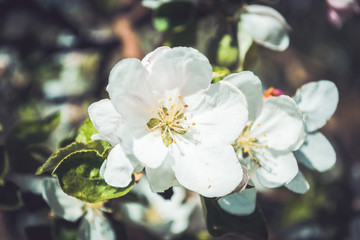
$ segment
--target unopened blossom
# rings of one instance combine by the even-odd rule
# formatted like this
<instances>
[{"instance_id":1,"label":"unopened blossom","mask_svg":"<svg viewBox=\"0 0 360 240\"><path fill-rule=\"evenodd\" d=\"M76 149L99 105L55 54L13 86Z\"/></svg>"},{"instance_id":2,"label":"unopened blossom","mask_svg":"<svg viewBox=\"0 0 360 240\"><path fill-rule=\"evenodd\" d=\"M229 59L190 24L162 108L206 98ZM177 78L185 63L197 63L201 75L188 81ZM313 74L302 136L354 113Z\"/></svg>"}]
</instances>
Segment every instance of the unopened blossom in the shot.
<instances>
[{"instance_id":1,"label":"unopened blossom","mask_svg":"<svg viewBox=\"0 0 360 240\"><path fill-rule=\"evenodd\" d=\"M277 51L284 51L289 45L289 37L288 32L290 28L283 16L279 12L272 8L267 6L252 4L254 5L245 5L242 12L240 16L239 28L238 31L244 31L249 34L254 41L259 44L267 48ZM239 44L242 44L241 40Z\"/></svg>"},{"instance_id":2,"label":"unopened blossom","mask_svg":"<svg viewBox=\"0 0 360 240\"><path fill-rule=\"evenodd\" d=\"M341 28L345 22L345 21L349 19L352 15L360 13L360 7L358 1L359 0L326 0L327 6L328 4L327 15L328 19L331 24L338 28Z\"/></svg>"},{"instance_id":3,"label":"unopened blossom","mask_svg":"<svg viewBox=\"0 0 360 240\"><path fill-rule=\"evenodd\" d=\"M207 58L195 49L182 47L171 48L162 47L149 54L141 61L137 59L125 59L119 62L111 71L107 88L110 98L92 104L89 108L89 114L92 121L99 133L93 139L105 139L114 145L101 171L106 182L111 185L123 187L130 183L132 174L144 168L152 190L156 192L161 192L174 185L180 184L186 188L199 193L207 197L223 196L233 191L242 180L242 168L238 161L232 144L244 128L248 114L246 100L242 92L228 82L222 82L211 85L212 73L212 68Z\"/></svg>"},{"instance_id":4,"label":"unopened blossom","mask_svg":"<svg viewBox=\"0 0 360 240\"><path fill-rule=\"evenodd\" d=\"M163 239L169 239L186 231L189 226L190 217L199 203L199 198L186 200L186 190L181 187L173 187L173 194L170 199L165 199L158 194L151 191L148 181L145 176L133 187L132 192L140 197L145 197L147 204L135 202L131 202L123 204L124 216L131 221L136 224L146 228Z\"/></svg>"},{"instance_id":5,"label":"unopened blossom","mask_svg":"<svg viewBox=\"0 0 360 240\"><path fill-rule=\"evenodd\" d=\"M249 168L251 173L256 172L256 178L263 186L271 188L283 185L291 181L298 174L298 166L294 155L292 151L297 150L303 142L305 135L301 112L293 99L287 96L283 95L276 97L263 98L262 86L260 81L252 72L241 72L243 73L232 74L225 78L224 81L230 81L240 89L245 95L248 101L249 113L249 120L247 126L235 141L233 145L238 155L240 162Z\"/></svg>"},{"instance_id":6,"label":"unopened blossom","mask_svg":"<svg viewBox=\"0 0 360 240\"><path fill-rule=\"evenodd\" d=\"M273 96L275 97L278 96L284 95L284 92L280 89L271 87L267 89L264 93L264 97L267 98Z\"/></svg>"}]
</instances>

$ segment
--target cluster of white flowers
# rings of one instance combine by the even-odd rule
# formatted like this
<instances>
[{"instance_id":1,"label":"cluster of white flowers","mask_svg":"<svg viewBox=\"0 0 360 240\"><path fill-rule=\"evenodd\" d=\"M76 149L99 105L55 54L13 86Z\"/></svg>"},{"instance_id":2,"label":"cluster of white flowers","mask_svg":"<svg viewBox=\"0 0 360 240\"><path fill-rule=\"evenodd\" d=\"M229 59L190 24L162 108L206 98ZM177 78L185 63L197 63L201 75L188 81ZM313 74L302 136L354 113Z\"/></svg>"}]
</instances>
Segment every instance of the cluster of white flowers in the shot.
<instances>
[{"instance_id":1,"label":"cluster of white flowers","mask_svg":"<svg viewBox=\"0 0 360 240\"><path fill-rule=\"evenodd\" d=\"M225 209L229 204L234 212L233 201L255 201L254 192L247 190L242 195L248 172L253 183L269 188L285 186L296 192L303 193L308 190L307 182L298 168L297 159L306 165L321 171L329 169L335 163L335 153L328 141L316 130L324 125L336 109L338 94L335 85L327 81L308 84L298 91L294 98L285 95L264 97L261 80L251 72L244 72L232 74L216 84L211 84L212 69L206 57L195 49L182 47L160 47L148 55L141 61L134 59L126 59L119 62L111 72L107 88L110 98L92 104L89 108L89 115L98 133L91 138L106 140L112 144L113 148L101 168L101 174L110 186L124 187L129 184L134 173L145 171L148 181L153 192L162 192L173 186L181 186L207 197L221 197L220 204ZM327 152L325 161L322 149ZM242 165L249 171L243 172ZM256 205L249 203L252 209Z\"/></svg>"}]
</instances>

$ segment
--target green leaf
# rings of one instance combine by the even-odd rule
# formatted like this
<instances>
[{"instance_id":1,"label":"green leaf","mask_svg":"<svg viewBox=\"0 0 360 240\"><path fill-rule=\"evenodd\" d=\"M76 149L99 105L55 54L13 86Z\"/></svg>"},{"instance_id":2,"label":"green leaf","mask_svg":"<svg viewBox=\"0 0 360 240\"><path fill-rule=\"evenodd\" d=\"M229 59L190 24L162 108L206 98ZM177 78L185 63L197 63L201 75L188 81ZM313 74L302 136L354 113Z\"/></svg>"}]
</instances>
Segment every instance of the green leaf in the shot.
<instances>
[{"instance_id":1,"label":"green leaf","mask_svg":"<svg viewBox=\"0 0 360 240\"><path fill-rule=\"evenodd\" d=\"M52 154L44 164L37 169L36 174L37 175L41 174L45 172L51 171L56 168L57 165L65 158L71 154L82 150L94 150L100 155L102 155L105 151L105 150L101 141L91 141L86 143L82 142L74 142L71 144L65 147L59 149L56 153Z\"/></svg>"},{"instance_id":2,"label":"green leaf","mask_svg":"<svg viewBox=\"0 0 360 240\"><path fill-rule=\"evenodd\" d=\"M60 121L60 112L56 112L41 120L29 121L22 121L16 124L10 132L5 143L5 151L9 161L12 170L16 172L25 173L33 173L37 169L44 159L46 159L50 156L50 152L48 148L41 144L47 140L54 129L56 128Z\"/></svg>"},{"instance_id":3,"label":"green leaf","mask_svg":"<svg viewBox=\"0 0 360 240\"><path fill-rule=\"evenodd\" d=\"M60 112L56 112L43 119L39 120L26 121L22 121L15 125L9 135L9 140L15 140L23 142L30 144L37 143L47 140L51 133L58 125L60 121Z\"/></svg>"},{"instance_id":4,"label":"green leaf","mask_svg":"<svg viewBox=\"0 0 360 240\"><path fill-rule=\"evenodd\" d=\"M237 47L232 46L233 40L230 34L225 34L220 41L218 50L217 55L217 63L221 66L229 67L230 66L235 64L233 63L236 63L238 55L238 51Z\"/></svg>"},{"instance_id":5,"label":"green leaf","mask_svg":"<svg viewBox=\"0 0 360 240\"><path fill-rule=\"evenodd\" d=\"M266 226L265 221L263 217L258 208L256 208L253 214L246 216L240 216L232 215L222 210L215 199L206 198L202 197L202 204L204 209L207 226L208 230L211 235L215 237L219 237L229 233L234 233L240 236L245 236L251 239L267 239L268 235Z\"/></svg>"},{"instance_id":6,"label":"green leaf","mask_svg":"<svg viewBox=\"0 0 360 240\"><path fill-rule=\"evenodd\" d=\"M104 160L105 159L94 150L83 150L72 153L62 160L61 163L57 166L53 172L54 176L58 177L60 185L64 192L83 201L92 203L122 196L129 192L135 182L133 180L128 187L122 188L113 187L107 184L104 179L100 177L100 168Z\"/></svg>"},{"instance_id":7,"label":"green leaf","mask_svg":"<svg viewBox=\"0 0 360 240\"><path fill-rule=\"evenodd\" d=\"M98 132L91 121L90 118L87 118L79 129L78 132L78 134L75 140L77 142L82 142L86 143L89 142L93 142L93 139L92 141L91 136L98 133ZM105 141L98 141L102 144L104 149L107 149L111 147L111 144Z\"/></svg>"},{"instance_id":8,"label":"green leaf","mask_svg":"<svg viewBox=\"0 0 360 240\"><path fill-rule=\"evenodd\" d=\"M9 169L9 165L8 160L5 156L4 146L0 145L0 186L3 186L5 183L5 178L7 174Z\"/></svg>"},{"instance_id":9,"label":"green leaf","mask_svg":"<svg viewBox=\"0 0 360 240\"><path fill-rule=\"evenodd\" d=\"M229 69L225 67L213 66L213 72L212 79L212 83L215 83L220 81L225 78L225 77L231 73Z\"/></svg>"},{"instance_id":10,"label":"green leaf","mask_svg":"<svg viewBox=\"0 0 360 240\"><path fill-rule=\"evenodd\" d=\"M90 119L91 118L87 118L79 129L78 132L78 134L75 140L77 142L87 142L92 141L91 138L91 136L98 133L98 132L92 123Z\"/></svg>"},{"instance_id":11,"label":"green leaf","mask_svg":"<svg viewBox=\"0 0 360 240\"><path fill-rule=\"evenodd\" d=\"M16 210L22 207L23 206L23 202L21 192L20 190L14 183L7 181L4 186L0 186L0 209L5 210Z\"/></svg>"},{"instance_id":12,"label":"green leaf","mask_svg":"<svg viewBox=\"0 0 360 240\"><path fill-rule=\"evenodd\" d=\"M70 135L66 137L60 141L58 145L60 149L61 148L65 147L67 146L74 142L75 142L78 132L79 131L73 131L69 134Z\"/></svg>"}]
</instances>

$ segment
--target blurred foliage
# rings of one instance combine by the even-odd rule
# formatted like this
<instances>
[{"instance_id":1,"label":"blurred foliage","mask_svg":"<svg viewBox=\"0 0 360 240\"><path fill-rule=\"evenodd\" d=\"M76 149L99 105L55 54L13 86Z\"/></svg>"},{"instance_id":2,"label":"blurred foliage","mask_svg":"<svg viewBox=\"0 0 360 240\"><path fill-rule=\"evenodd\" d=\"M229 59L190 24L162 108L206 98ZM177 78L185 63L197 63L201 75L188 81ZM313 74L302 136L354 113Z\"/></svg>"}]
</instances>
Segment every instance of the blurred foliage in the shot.
<instances>
[{"instance_id":1,"label":"blurred foliage","mask_svg":"<svg viewBox=\"0 0 360 240\"><path fill-rule=\"evenodd\" d=\"M5 157L5 155L4 146L0 145L0 186L3 186L5 183L5 178L7 174L9 169L9 165L8 158Z\"/></svg>"},{"instance_id":2,"label":"blurred foliage","mask_svg":"<svg viewBox=\"0 0 360 240\"><path fill-rule=\"evenodd\" d=\"M193 45L196 40L196 12L195 5L190 2L184 1L175 1L162 4L161 6L154 11L154 15L153 22L155 28L160 32L164 32L164 42L168 45L172 46L176 46Z\"/></svg>"},{"instance_id":3,"label":"blurred foliage","mask_svg":"<svg viewBox=\"0 0 360 240\"><path fill-rule=\"evenodd\" d=\"M205 213L205 217L207 222L207 227L210 234L215 237L220 237L226 234L230 233L234 233L238 236L247 237L251 239L257 239L261 240L264 239L268 239L268 234L267 229L264 218L258 208L255 209L254 213L248 216L238 216L232 215L222 210L216 200L202 197L202 202Z\"/></svg>"},{"instance_id":4,"label":"blurred foliage","mask_svg":"<svg viewBox=\"0 0 360 240\"><path fill-rule=\"evenodd\" d=\"M15 210L20 208L24 205L20 189L14 184L14 183L6 181L4 185L0 186L0 209L5 210Z\"/></svg>"},{"instance_id":5,"label":"blurred foliage","mask_svg":"<svg viewBox=\"0 0 360 240\"><path fill-rule=\"evenodd\" d=\"M10 163L11 170L20 173L34 173L38 166L44 162L51 154L51 150L47 147L46 142L52 132L60 122L60 112L55 112L44 119L32 121L21 121L15 125L9 134L5 144L5 151Z\"/></svg>"},{"instance_id":6,"label":"blurred foliage","mask_svg":"<svg viewBox=\"0 0 360 240\"><path fill-rule=\"evenodd\" d=\"M53 240L79 240L78 229L79 225L79 221L73 223L62 219L57 217L56 216L53 220L52 218L51 227L51 233Z\"/></svg>"}]
</instances>

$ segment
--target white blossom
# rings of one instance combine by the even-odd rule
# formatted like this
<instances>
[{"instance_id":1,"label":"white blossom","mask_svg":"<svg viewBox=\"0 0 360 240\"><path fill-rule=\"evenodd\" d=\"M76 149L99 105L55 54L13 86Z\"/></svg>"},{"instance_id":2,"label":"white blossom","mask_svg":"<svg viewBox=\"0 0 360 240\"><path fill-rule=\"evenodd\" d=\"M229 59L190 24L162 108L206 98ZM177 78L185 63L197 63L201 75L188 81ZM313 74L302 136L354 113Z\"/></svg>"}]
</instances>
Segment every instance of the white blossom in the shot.
<instances>
[{"instance_id":1,"label":"white blossom","mask_svg":"<svg viewBox=\"0 0 360 240\"><path fill-rule=\"evenodd\" d=\"M297 90L294 100L295 100L303 114L303 118L307 135L304 143L296 154L297 159L310 168L321 172L326 171L334 165L336 161L336 154L331 144L324 135L319 132L318 130L323 127L330 118L331 118L335 111L339 100L339 94L336 86L333 82L325 80L315 82L307 83Z\"/></svg>"},{"instance_id":2,"label":"white blossom","mask_svg":"<svg viewBox=\"0 0 360 240\"><path fill-rule=\"evenodd\" d=\"M336 154L331 144L324 135L317 130L324 126L334 113L338 104L339 94L335 83L325 80L315 82L307 83L297 90L294 100L295 100L303 114L303 118L305 125L305 129L307 134L304 143L299 150L295 152L296 159L309 168L322 172L329 170L336 163ZM287 188L295 192L302 194L307 192L310 188L309 184L303 174L300 172L290 183L286 184Z\"/></svg>"},{"instance_id":3,"label":"white blossom","mask_svg":"<svg viewBox=\"0 0 360 240\"><path fill-rule=\"evenodd\" d=\"M24 192L30 192L37 195L41 195L48 204L51 210L55 215L68 221L75 222L82 218L79 228L79 236L81 240L112 240L116 238L113 228L109 222L103 214L103 212L108 210L103 206L103 202L92 204L81 201L64 193L61 188L56 178L46 177L41 177L25 174L13 174L8 178L13 182Z\"/></svg>"},{"instance_id":4,"label":"white blossom","mask_svg":"<svg viewBox=\"0 0 360 240\"><path fill-rule=\"evenodd\" d=\"M145 176L143 176L139 183L137 183L131 191L140 197L145 197L147 203L146 205L134 202L125 203L123 206L124 210L124 215L131 221L145 228L164 239L168 239L181 233L187 230L191 216L197 205L199 205L199 199L189 199L185 202L186 190L181 187L174 187L171 199L165 199L161 196L151 191L149 184Z\"/></svg>"},{"instance_id":5,"label":"white blossom","mask_svg":"<svg viewBox=\"0 0 360 240\"><path fill-rule=\"evenodd\" d=\"M42 184L43 188L42 193L43 198L49 205L51 210L58 216L66 220L74 222L82 218L79 228L79 237L83 240L112 240L116 238L113 228L109 222L103 214L103 211L106 211L102 202L92 204L81 201L64 193L61 189L56 178L42 178Z\"/></svg>"},{"instance_id":6,"label":"white blossom","mask_svg":"<svg viewBox=\"0 0 360 240\"><path fill-rule=\"evenodd\" d=\"M149 54L141 61L137 59L125 59L119 62L111 71L107 88L110 98L92 104L89 108L89 115L99 133L93 139L105 139L114 145L101 171L106 182L113 186L124 187L130 183L132 174L144 167L152 190L156 192L161 192L174 185L180 184L186 188L199 193L207 197L223 196L233 191L242 180L242 168L231 145L240 134L244 128L247 118L246 100L242 92L228 82L222 82L211 85L212 73L212 68L207 58L196 50L191 48L179 47L174 48L162 47Z\"/></svg>"},{"instance_id":7,"label":"white blossom","mask_svg":"<svg viewBox=\"0 0 360 240\"><path fill-rule=\"evenodd\" d=\"M291 152L298 149L303 142L305 137L304 126L301 113L293 99L284 95L277 97L271 97L263 99L263 94L260 80L252 72L244 72L236 74L231 74L223 80L231 82L241 90L243 91L248 101L249 111L249 121L247 126L242 133L237 139L233 145L238 154L239 161L249 168L251 173L256 172L256 178L263 186L271 188L283 185L291 181L298 174L298 166L294 154Z\"/></svg>"}]
</instances>

